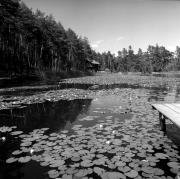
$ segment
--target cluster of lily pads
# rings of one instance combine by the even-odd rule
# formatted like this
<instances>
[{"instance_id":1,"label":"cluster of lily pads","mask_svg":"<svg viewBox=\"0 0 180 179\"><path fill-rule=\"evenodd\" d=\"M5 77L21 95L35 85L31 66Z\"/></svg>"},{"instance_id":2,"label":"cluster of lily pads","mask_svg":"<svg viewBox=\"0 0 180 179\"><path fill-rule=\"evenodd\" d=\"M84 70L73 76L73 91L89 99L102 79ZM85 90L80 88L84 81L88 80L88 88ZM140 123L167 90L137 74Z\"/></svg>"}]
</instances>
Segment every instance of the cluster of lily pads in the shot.
<instances>
[{"instance_id":1,"label":"cluster of lily pads","mask_svg":"<svg viewBox=\"0 0 180 179\"><path fill-rule=\"evenodd\" d=\"M49 171L47 171L48 178L61 178L65 179L72 178L76 179L83 178L101 178L105 179L134 178L138 179L145 178L152 178L156 179L160 178L165 179L172 179L179 176L180 168L180 154L178 150L178 147L159 130L158 121L158 116L156 111L152 111L151 106L147 99L147 96L140 94L139 90L125 89L116 89L112 91L100 91L96 93L96 97L111 94L119 96L122 106L113 106L110 108L111 114L106 116L103 120L98 120L104 108L97 108L94 115L83 117L79 119L80 123L73 126L71 132L67 130L51 133L48 132L48 128L36 129L31 132L26 134L21 131L16 131L14 127L1 127L0 130L1 133L7 132L21 139L20 148L12 153L6 161L9 164L17 162L22 163L26 163L32 160L37 162L43 167L49 167ZM127 112L134 114L132 118L123 120L113 115L113 114L123 112L124 105L131 109ZM83 126L83 122L92 120L96 121L95 125L87 127Z\"/></svg>"},{"instance_id":2,"label":"cluster of lily pads","mask_svg":"<svg viewBox=\"0 0 180 179\"><path fill-rule=\"evenodd\" d=\"M73 89L59 90L55 90L49 91L27 96L10 96L6 97L1 96L0 99L0 110L4 109L21 108L22 108L29 104L42 103L46 101L55 102L61 100L65 100L84 99L90 99L95 98L99 96L116 95L128 95L129 91L131 91L131 89L121 89L117 88L114 90L111 89L107 90L99 90L95 91L89 90Z\"/></svg>"},{"instance_id":3,"label":"cluster of lily pads","mask_svg":"<svg viewBox=\"0 0 180 179\"><path fill-rule=\"evenodd\" d=\"M7 109L19 108L23 108L27 106L29 104L42 103L47 101L51 102L55 102L61 100L65 100L84 99L91 99L103 96L114 95L121 97L122 96L128 97L129 98L127 99L131 101L137 98L137 94L133 94L135 90L130 88L125 88L119 89L121 88L115 88L117 89L99 90L94 91L90 90L73 89L59 90L54 90L46 92L44 92L32 95L22 96L1 96L0 99L0 110ZM121 99L123 100L127 103L126 98L125 99Z\"/></svg>"},{"instance_id":4,"label":"cluster of lily pads","mask_svg":"<svg viewBox=\"0 0 180 179\"><path fill-rule=\"evenodd\" d=\"M179 78L162 77L148 76L132 75L114 74L103 74L105 75L95 76L89 76L85 77L68 79L64 80L58 84L64 83L75 84L85 84L102 85L106 85L119 84L123 84L136 85L144 87L153 87L166 86L168 83L168 86L172 86L180 84L180 82Z\"/></svg>"},{"instance_id":5,"label":"cluster of lily pads","mask_svg":"<svg viewBox=\"0 0 180 179\"><path fill-rule=\"evenodd\" d=\"M92 92L78 89L68 89L66 90L53 90L46 92L38 93L33 95L21 96L1 96L0 99L0 110L5 109L20 108L24 107L29 104L42 103L46 101L50 101L53 102L61 100L67 100L80 99L84 99L89 98L93 96Z\"/></svg>"},{"instance_id":6,"label":"cluster of lily pads","mask_svg":"<svg viewBox=\"0 0 180 179\"><path fill-rule=\"evenodd\" d=\"M71 89L55 90L57 89L53 90L46 91L47 89L51 89L51 85L50 87L42 86L44 87L35 87L35 89L42 90L42 93L38 92L34 94L28 95L21 95L15 96L17 95L9 96L0 96L0 110L4 109L21 108L26 106L27 104L42 103L46 101L53 101L51 102L62 100L85 99L94 98L98 95L99 96L113 94L117 95L124 91L121 90L123 89L116 88L115 90L111 89L105 90L99 90L97 85L102 85L121 84L125 84L136 85L144 87L156 87L165 86L169 89L174 88L180 83L179 79L173 78L167 78L148 76L141 76L135 75L137 76L127 75L112 74L110 75L96 76L68 79L61 82L59 83L60 87L62 83L77 84L88 84L95 85L87 90L77 89L73 88ZM24 90L28 90L28 87L19 87L17 88L3 89L3 91ZM98 89L95 91L91 89L93 89ZM55 88L54 85L53 88ZM34 89L33 86L32 89Z\"/></svg>"},{"instance_id":7,"label":"cluster of lily pads","mask_svg":"<svg viewBox=\"0 0 180 179\"><path fill-rule=\"evenodd\" d=\"M6 161L7 165L12 165L18 163L24 164L33 161L35 161L43 167L49 168L46 174L49 178L76 179L91 179L95 178L112 179L117 179L134 178L139 179L143 178L166 179L171 179L180 177L180 156L179 149L163 132L159 130L158 119L158 113L152 110L151 105L148 100L151 90L147 90L126 88L122 89L116 88L117 89L99 90L90 90L97 88L95 86L88 90L73 89L61 90L54 90L38 93L33 95L21 96L0 97L0 109L11 109L17 107L24 107L26 104L41 103L48 101L52 102L62 100L85 99L93 98L97 102L99 98L116 96L119 100L119 105L108 107L101 107L95 108L89 116L84 116L78 120L71 130L65 130L51 133L48 128L36 129L28 133L20 132L16 126L9 127L5 126L0 127L0 139L0 143L6 140L5 135L9 134L16 138L20 139L20 144L19 148L11 153ZM157 87L166 85L170 88L179 85L179 79L171 78L163 78L139 76L131 76L115 74L111 75L79 78L65 80L65 82L70 83L99 84L97 85L110 84L119 84L124 83L133 84L137 84L144 87ZM122 113L132 114L132 118L127 118L123 119L117 116ZM92 125L84 126L88 120ZM102 120L102 114L105 115Z\"/></svg>"},{"instance_id":8,"label":"cluster of lily pads","mask_svg":"<svg viewBox=\"0 0 180 179\"><path fill-rule=\"evenodd\" d=\"M45 134L46 128L34 130L28 134L22 134L22 132L12 132L13 135L18 135L21 140L20 149L13 152L11 157L5 161L11 163L15 162L26 163L32 160L39 162L41 166L48 166L51 168L48 172L49 178L56 178L60 177L65 178L70 178L77 177L77 178L98 176L102 178L162 178L162 176L166 176L166 172L159 163L168 160L167 165L172 173L177 174L180 168L179 158L178 154L177 147L171 143L172 142L162 135L162 132L153 130L150 126L151 122L149 122L149 128L142 128L143 131L139 132L139 128L138 125L142 125L147 126L145 121L141 120L141 118L137 118L126 122L126 126L123 122L116 118L114 119L108 119L92 127L86 128L80 125L75 125L73 128L75 134L68 136L68 131L61 131L61 133L52 133L49 135ZM157 150L161 150L161 152L154 152ZM168 176L169 179L173 177Z\"/></svg>"}]
</instances>

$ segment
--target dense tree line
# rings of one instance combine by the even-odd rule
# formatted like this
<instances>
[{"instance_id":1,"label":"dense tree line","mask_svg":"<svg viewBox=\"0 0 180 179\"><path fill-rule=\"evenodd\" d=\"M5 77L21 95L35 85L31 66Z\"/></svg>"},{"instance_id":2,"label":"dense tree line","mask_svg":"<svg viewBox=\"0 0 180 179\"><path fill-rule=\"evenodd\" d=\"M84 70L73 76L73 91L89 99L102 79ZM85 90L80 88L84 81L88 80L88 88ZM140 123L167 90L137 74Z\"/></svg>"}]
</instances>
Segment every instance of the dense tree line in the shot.
<instances>
[{"instance_id":1,"label":"dense tree line","mask_svg":"<svg viewBox=\"0 0 180 179\"><path fill-rule=\"evenodd\" d=\"M0 70L9 75L17 75L28 74L34 70L41 70L62 71L79 70L86 71L86 59L91 59L97 54L91 48L87 38L79 37L72 29L65 30L61 23L55 21L52 15L47 15L39 10L35 12L28 8L24 3L17 0L0 0L0 55L1 61L0 66Z\"/></svg>"},{"instance_id":2,"label":"dense tree line","mask_svg":"<svg viewBox=\"0 0 180 179\"><path fill-rule=\"evenodd\" d=\"M165 47L156 45L157 46L149 46L146 52L143 52L140 48L136 55L130 45L128 49L124 49L118 52L118 56L116 56L110 52L98 53L93 50L90 45L87 38L83 38L79 36L71 29L65 30L60 22L56 22L52 15L47 15L39 10L34 12L23 3L18 0L0 0L0 72L9 76L16 75L28 75L35 70L44 71L49 70L55 72L67 71L67 73L71 71L87 71L87 60L91 61L95 60L101 63L100 69L103 70L108 69L112 72L118 72L139 71L145 73L154 71L175 70L180 70L180 48L177 46L176 57L172 52L168 51Z\"/></svg>"},{"instance_id":3,"label":"dense tree line","mask_svg":"<svg viewBox=\"0 0 180 179\"><path fill-rule=\"evenodd\" d=\"M158 44L155 46L149 45L147 50L148 51L144 52L139 48L138 52L135 54L131 46L130 45L128 49L123 48L122 51L118 51L118 55L115 57L116 56L110 53L111 52L103 53L102 54L100 60L102 70L107 68L115 72L140 72L145 73L158 72L174 70L180 70L180 47L177 46L176 50L175 52L171 52L167 50L164 46L159 46Z\"/></svg>"}]
</instances>

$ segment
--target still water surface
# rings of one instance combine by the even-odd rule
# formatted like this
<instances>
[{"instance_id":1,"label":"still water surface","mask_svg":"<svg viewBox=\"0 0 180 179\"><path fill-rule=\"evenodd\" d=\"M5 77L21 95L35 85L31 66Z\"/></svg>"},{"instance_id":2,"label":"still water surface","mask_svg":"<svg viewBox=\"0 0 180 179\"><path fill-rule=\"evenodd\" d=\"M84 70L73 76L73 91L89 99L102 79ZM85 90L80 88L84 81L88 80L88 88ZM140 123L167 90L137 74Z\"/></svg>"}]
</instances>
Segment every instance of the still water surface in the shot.
<instances>
[{"instance_id":1,"label":"still water surface","mask_svg":"<svg viewBox=\"0 0 180 179\"><path fill-rule=\"evenodd\" d=\"M51 133L61 134L61 131L68 131L66 136L76 135L76 131L73 130L73 126L80 125L89 130L98 124L105 126L107 120L107 126L112 125L114 130L116 130L121 134L120 128L116 129L113 125L112 121L119 121L122 128L122 136L119 135L119 138L124 137L123 135L135 135L134 131L145 136L150 133L156 134L152 138L157 141L160 134L162 138L167 138L167 142L163 141L167 147L158 149L151 147L154 151L152 155L148 154L142 157L133 157L135 163L135 159L142 160L148 156L153 156L157 153L165 153L164 151L171 150L176 151L176 155L159 161L155 166L163 170L165 178L175 178L177 172L172 172L164 163L175 161L176 163L180 163L180 157L179 148L175 148L180 145L180 131L168 121L167 128L167 133L165 137L163 133L159 133L158 116L157 112L156 112L151 109L149 104L157 102L180 102L180 88L177 86L173 88L168 88L164 87L154 89L140 88L138 86L134 87L126 85L125 86L119 85L113 85L109 86L100 86L99 91L109 89L116 90L123 87L124 89L124 94L118 95L111 94L103 96L97 94L97 98L91 99L79 99L68 101L64 100L56 102L49 102L27 105L27 107L19 109L0 110L0 126L17 126L17 131L23 131L23 134L27 134L36 129L49 128L45 133L48 137ZM54 178L46 172L52 169L50 166L41 166L39 161L33 160L26 163L15 162L7 165L6 160L12 156L12 151L19 150L22 142L18 136L13 136L6 132L7 133L0 132L1 141L0 142L0 179L33 179ZM121 170L116 168L106 167L105 170L111 172L118 172ZM117 153L109 155L106 151L104 154L109 160L113 158L113 155L117 155ZM86 176L93 178L101 178L92 172ZM139 171L139 176L145 175L143 176L148 179L148 176L141 171ZM136 119L139 120L143 119L143 123L131 122ZM143 105L148 103L148 108L143 111ZM70 166L68 162L70 159L66 156L66 166ZM122 147L128 148L129 144L122 144ZM65 169L65 173L59 174L60 177L67 173ZM102 134L96 134L97 138L102 136ZM77 167L77 169L88 168L86 167ZM104 167L103 165L93 165L95 166ZM124 126L129 124L130 128ZM148 120L153 120L150 124ZM149 126L149 130L144 126ZM96 151L94 155L99 155ZM19 154L19 158L24 155ZM148 142L149 138L147 138L147 143L151 144ZM112 135L111 138L106 140L112 140ZM129 128L129 132L125 130ZM107 137L111 134L107 133ZM5 140L1 139L5 136ZM169 143L169 139L173 143ZM163 146L163 143L158 145ZM129 165L128 160L126 165ZM93 169L93 166L88 167ZM150 174L149 178L153 177ZM129 142L127 138L127 143ZM78 178L77 176L73 178Z\"/></svg>"}]
</instances>

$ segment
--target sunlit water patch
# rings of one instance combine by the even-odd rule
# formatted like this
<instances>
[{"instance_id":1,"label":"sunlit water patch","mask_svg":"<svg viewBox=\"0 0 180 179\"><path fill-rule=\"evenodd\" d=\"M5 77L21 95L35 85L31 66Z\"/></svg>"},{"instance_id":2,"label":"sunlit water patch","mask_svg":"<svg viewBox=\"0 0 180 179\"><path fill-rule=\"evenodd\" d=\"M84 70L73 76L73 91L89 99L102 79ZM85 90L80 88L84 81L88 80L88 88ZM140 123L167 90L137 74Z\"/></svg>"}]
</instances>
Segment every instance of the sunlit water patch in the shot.
<instances>
[{"instance_id":1,"label":"sunlit water patch","mask_svg":"<svg viewBox=\"0 0 180 179\"><path fill-rule=\"evenodd\" d=\"M159 89L149 90L144 88L138 89L125 88L123 89L116 88L107 90L97 90L92 99L77 99L68 101L64 100L55 102L48 101L37 104L31 104L22 109L1 110L0 114L1 120L0 135L1 139L0 144L0 174L1 178L22 178L26 179L31 178L64 178L107 178L138 178L165 178L171 179L179 176L180 164L180 156L178 144L180 144L179 131L175 126L168 122L167 127L167 136L160 130L157 112L152 110L151 103L157 102L179 102L179 95L178 90L170 89Z\"/></svg>"}]
</instances>

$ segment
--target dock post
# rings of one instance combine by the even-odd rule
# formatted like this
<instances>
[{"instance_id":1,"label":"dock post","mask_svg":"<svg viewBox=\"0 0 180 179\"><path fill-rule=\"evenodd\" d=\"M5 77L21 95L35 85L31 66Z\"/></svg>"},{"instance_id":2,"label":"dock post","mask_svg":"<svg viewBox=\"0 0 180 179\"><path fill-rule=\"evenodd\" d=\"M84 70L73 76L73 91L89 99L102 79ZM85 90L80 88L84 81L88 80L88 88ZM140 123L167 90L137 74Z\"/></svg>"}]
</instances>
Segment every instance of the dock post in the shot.
<instances>
[{"instance_id":1,"label":"dock post","mask_svg":"<svg viewBox=\"0 0 180 179\"><path fill-rule=\"evenodd\" d=\"M162 122L162 117L163 117L162 113L159 112L159 119L160 127Z\"/></svg>"},{"instance_id":2,"label":"dock post","mask_svg":"<svg viewBox=\"0 0 180 179\"><path fill-rule=\"evenodd\" d=\"M163 132L166 132L166 121L164 120L166 120L165 116L163 116L160 112L159 114L159 118L161 129Z\"/></svg>"},{"instance_id":3,"label":"dock post","mask_svg":"<svg viewBox=\"0 0 180 179\"><path fill-rule=\"evenodd\" d=\"M166 120L165 116L163 116L162 123L162 131L166 133Z\"/></svg>"}]
</instances>

